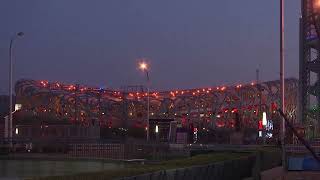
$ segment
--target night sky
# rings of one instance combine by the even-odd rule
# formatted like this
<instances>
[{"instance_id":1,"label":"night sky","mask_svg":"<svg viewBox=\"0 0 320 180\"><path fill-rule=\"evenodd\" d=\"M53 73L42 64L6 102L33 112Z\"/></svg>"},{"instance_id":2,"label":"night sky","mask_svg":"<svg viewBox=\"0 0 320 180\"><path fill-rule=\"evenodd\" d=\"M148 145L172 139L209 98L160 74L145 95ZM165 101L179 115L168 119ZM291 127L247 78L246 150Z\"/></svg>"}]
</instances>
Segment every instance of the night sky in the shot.
<instances>
[{"instance_id":1,"label":"night sky","mask_svg":"<svg viewBox=\"0 0 320 180\"><path fill-rule=\"evenodd\" d=\"M150 74L153 89L162 89L202 87L218 85L236 84L242 82L250 82L254 80L256 68L260 67L262 80L274 80L279 78L279 0L154 0L0 0L0 94L7 94L8 84L8 50L10 37L19 31L23 31L26 35L15 42L15 64L14 79L27 78L85 84L94 86L119 88L120 86L142 84L146 81L143 74L137 70L138 59L143 57L148 58L151 64L151 70ZM286 77L298 77L298 24L300 13L300 0L286 0L285 28L286 48Z\"/></svg>"}]
</instances>

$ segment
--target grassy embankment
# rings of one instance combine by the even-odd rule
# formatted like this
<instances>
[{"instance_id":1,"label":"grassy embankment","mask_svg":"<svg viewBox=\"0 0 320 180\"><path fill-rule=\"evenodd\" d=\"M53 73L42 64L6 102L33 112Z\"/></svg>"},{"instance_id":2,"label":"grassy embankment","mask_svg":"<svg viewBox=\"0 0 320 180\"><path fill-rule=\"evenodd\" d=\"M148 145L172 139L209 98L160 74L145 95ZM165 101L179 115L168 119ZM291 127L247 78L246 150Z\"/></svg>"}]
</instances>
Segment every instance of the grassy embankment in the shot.
<instances>
[{"instance_id":1,"label":"grassy embankment","mask_svg":"<svg viewBox=\"0 0 320 180\"><path fill-rule=\"evenodd\" d=\"M179 159L164 161L154 164L138 164L132 165L134 164L127 165L123 168L115 170L111 170L95 172L83 173L73 175L59 176L44 177L36 178L32 178L35 180L56 180L79 179L106 179L106 180L115 178L132 176L147 173L163 170L170 169L174 169L187 167L199 165L204 165L224 161L236 159L247 156L251 153L248 153L217 152L216 153L202 154L187 158Z\"/></svg>"}]
</instances>

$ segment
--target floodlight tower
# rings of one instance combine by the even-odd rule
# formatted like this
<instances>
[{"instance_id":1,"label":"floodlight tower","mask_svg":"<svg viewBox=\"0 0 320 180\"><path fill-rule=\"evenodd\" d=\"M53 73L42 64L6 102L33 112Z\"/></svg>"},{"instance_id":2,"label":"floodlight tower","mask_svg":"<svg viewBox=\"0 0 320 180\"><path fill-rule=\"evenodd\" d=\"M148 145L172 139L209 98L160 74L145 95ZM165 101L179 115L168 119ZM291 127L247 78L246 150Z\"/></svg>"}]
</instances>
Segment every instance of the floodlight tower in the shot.
<instances>
[{"instance_id":1,"label":"floodlight tower","mask_svg":"<svg viewBox=\"0 0 320 180\"><path fill-rule=\"evenodd\" d=\"M298 111L299 115L298 117L300 122L306 121L307 117L307 112L310 107L310 98L313 97L316 99L317 106L319 107L320 103L320 58L319 54L320 50L320 0L301 0L301 7L300 30L300 42L299 83L299 107ZM313 74L316 76L314 82L310 81ZM317 119L320 120L320 114L317 110Z\"/></svg>"}]
</instances>

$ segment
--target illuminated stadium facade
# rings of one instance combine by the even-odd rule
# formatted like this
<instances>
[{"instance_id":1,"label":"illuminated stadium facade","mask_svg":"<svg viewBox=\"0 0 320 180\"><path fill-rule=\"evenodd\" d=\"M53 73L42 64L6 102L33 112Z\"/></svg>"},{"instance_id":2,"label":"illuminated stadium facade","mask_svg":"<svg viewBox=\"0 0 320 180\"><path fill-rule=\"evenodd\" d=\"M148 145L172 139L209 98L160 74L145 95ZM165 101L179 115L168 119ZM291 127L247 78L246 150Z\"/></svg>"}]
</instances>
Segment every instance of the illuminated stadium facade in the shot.
<instances>
[{"instance_id":1,"label":"illuminated stadium facade","mask_svg":"<svg viewBox=\"0 0 320 180\"><path fill-rule=\"evenodd\" d=\"M173 119L183 126L188 127L191 123L194 127L201 128L234 128L236 112L240 116L242 127L246 127L257 128L263 112L267 112L268 118L272 119L279 104L280 81L269 81L258 85L253 83L233 86L225 86L157 92L154 91L150 92L150 119ZM142 90L138 92L122 91L87 87L80 85L64 84L55 82L28 80L19 80L16 84L15 89L17 97L17 103L22 104L22 111L31 112L34 114L50 114L54 116L58 119L67 119L71 122L77 122L85 125L90 123L92 119L99 120L100 126L113 127L146 127L147 107L147 98L148 94ZM295 79L287 79L285 84L286 112L292 120L296 120L296 114L298 87L298 81Z\"/></svg>"}]
</instances>

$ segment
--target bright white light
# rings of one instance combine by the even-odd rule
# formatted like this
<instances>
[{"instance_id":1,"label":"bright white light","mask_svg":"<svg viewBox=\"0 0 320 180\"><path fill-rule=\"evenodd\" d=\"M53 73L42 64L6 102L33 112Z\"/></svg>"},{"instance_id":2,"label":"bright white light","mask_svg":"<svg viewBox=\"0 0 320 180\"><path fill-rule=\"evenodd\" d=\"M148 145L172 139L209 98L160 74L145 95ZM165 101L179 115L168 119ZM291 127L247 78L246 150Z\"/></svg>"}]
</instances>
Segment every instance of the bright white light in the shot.
<instances>
[{"instance_id":1,"label":"bright white light","mask_svg":"<svg viewBox=\"0 0 320 180\"><path fill-rule=\"evenodd\" d=\"M15 128L15 134L18 135L19 133L19 129L17 128Z\"/></svg>"},{"instance_id":2,"label":"bright white light","mask_svg":"<svg viewBox=\"0 0 320 180\"><path fill-rule=\"evenodd\" d=\"M144 71L144 70L148 70L148 64L144 62L142 62L139 64L139 68Z\"/></svg>"},{"instance_id":3,"label":"bright white light","mask_svg":"<svg viewBox=\"0 0 320 180\"><path fill-rule=\"evenodd\" d=\"M265 126L267 125L267 121L266 112L263 112L262 125Z\"/></svg>"},{"instance_id":4,"label":"bright white light","mask_svg":"<svg viewBox=\"0 0 320 180\"><path fill-rule=\"evenodd\" d=\"M157 133L159 132L159 128L158 125L156 125L155 130L156 134Z\"/></svg>"},{"instance_id":5,"label":"bright white light","mask_svg":"<svg viewBox=\"0 0 320 180\"><path fill-rule=\"evenodd\" d=\"M273 136L273 134L271 133L267 133L266 136L268 138L272 138Z\"/></svg>"},{"instance_id":6,"label":"bright white light","mask_svg":"<svg viewBox=\"0 0 320 180\"><path fill-rule=\"evenodd\" d=\"M17 111L21 109L22 108L22 104L15 104L15 111Z\"/></svg>"},{"instance_id":7,"label":"bright white light","mask_svg":"<svg viewBox=\"0 0 320 180\"><path fill-rule=\"evenodd\" d=\"M259 137L262 137L262 131L259 131Z\"/></svg>"}]
</instances>

